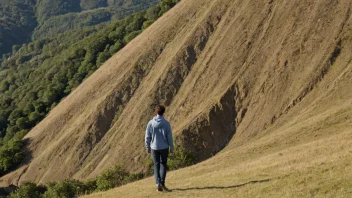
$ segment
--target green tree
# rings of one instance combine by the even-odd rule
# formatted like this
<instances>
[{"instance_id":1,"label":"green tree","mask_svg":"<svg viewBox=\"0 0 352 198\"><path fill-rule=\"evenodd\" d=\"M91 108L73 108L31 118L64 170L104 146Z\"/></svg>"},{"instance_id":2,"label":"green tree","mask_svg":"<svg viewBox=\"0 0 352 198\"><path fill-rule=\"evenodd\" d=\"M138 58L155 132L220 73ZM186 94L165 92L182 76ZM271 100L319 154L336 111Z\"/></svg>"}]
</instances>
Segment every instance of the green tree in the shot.
<instances>
[{"instance_id":1,"label":"green tree","mask_svg":"<svg viewBox=\"0 0 352 198\"><path fill-rule=\"evenodd\" d=\"M100 65L102 65L105 61L109 59L111 55L110 55L108 51L104 51L100 53L99 54L97 60L97 64Z\"/></svg>"},{"instance_id":2,"label":"green tree","mask_svg":"<svg viewBox=\"0 0 352 198\"><path fill-rule=\"evenodd\" d=\"M32 114L30 113L36 110L35 109L32 103L31 102L35 101L33 100L26 100L30 103L25 104L25 106L23 110L23 113L26 115Z\"/></svg>"},{"instance_id":3,"label":"green tree","mask_svg":"<svg viewBox=\"0 0 352 198\"><path fill-rule=\"evenodd\" d=\"M138 31L136 31L132 32L124 37L124 42L127 43L128 43L136 37L143 31L140 30Z\"/></svg>"},{"instance_id":4,"label":"green tree","mask_svg":"<svg viewBox=\"0 0 352 198\"><path fill-rule=\"evenodd\" d=\"M20 55L16 61L16 63L17 65L22 64L29 60L30 58L31 57L27 56Z\"/></svg>"},{"instance_id":5,"label":"green tree","mask_svg":"<svg viewBox=\"0 0 352 198\"><path fill-rule=\"evenodd\" d=\"M44 193L43 198L71 198L76 197L79 195L85 194L90 189L87 189L84 183L80 181L76 180L64 180L64 181L56 183L51 183L47 185L48 190Z\"/></svg>"},{"instance_id":6,"label":"green tree","mask_svg":"<svg viewBox=\"0 0 352 198\"><path fill-rule=\"evenodd\" d=\"M23 114L22 110L17 109L15 110L9 115L8 120L11 125L15 125L17 120L18 119L23 116Z\"/></svg>"},{"instance_id":7,"label":"green tree","mask_svg":"<svg viewBox=\"0 0 352 198\"><path fill-rule=\"evenodd\" d=\"M3 140L4 142L8 142L10 140L14 137L15 137L16 133L20 131L21 130L17 125L11 126L12 125L8 126L6 130L6 134Z\"/></svg>"},{"instance_id":8,"label":"green tree","mask_svg":"<svg viewBox=\"0 0 352 198\"><path fill-rule=\"evenodd\" d=\"M3 92L7 91L9 89L10 83L7 81L3 81L0 85L0 91Z\"/></svg>"},{"instance_id":9,"label":"green tree","mask_svg":"<svg viewBox=\"0 0 352 198\"><path fill-rule=\"evenodd\" d=\"M0 112L0 138L4 137L6 133L4 132L6 132L7 124L7 118L6 113L5 113L1 111Z\"/></svg>"},{"instance_id":10,"label":"green tree","mask_svg":"<svg viewBox=\"0 0 352 198\"><path fill-rule=\"evenodd\" d=\"M20 127L18 128L21 129L27 129L28 125L28 118L26 117L20 117L22 118L18 118L16 121L16 126Z\"/></svg>"},{"instance_id":11,"label":"green tree","mask_svg":"<svg viewBox=\"0 0 352 198\"><path fill-rule=\"evenodd\" d=\"M178 0L162 0L161 4L160 5L159 17L161 16L174 6L180 1Z\"/></svg>"},{"instance_id":12,"label":"green tree","mask_svg":"<svg viewBox=\"0 0 352 198\"><path fill-rule=\"evenodd\" d=\"M147 29L147 28L156 21L153 20L148 20L144 22L143 25L143 30Z\"/></svg>"},{"instance_id":13,"label":"green tree","mask_svg":"<svg viewBox=\"0 0 352 198\"><path fill-rule=\"evenodd\" d=\"M40 113L45 112L46 107L44 103L42 101L38 100L33 103L35 110L35 111Z\"/></svg>"},{"instance_id":14,"label":"green tree","mask_svg":"<svg viewBox=\"0 0 352 198\"><path fill-rule=\"evenodd\" d=\"M114 31L110 33L108 37L109 40L115 42L123 37L123 34L116 32L118 31Z\"/></svg>"},{"instance_id":15,"label":"green tree","mask_svg":"<svg viewBox=\"0 0 352 198\"><path fill-rule=\"evenodd\" d=\"M137 31L141 29L142 29L143 24L146 20L143 13L139 13L141 14L136 14L133 18L133 20L129 23L130 24L126 26L126 31L128 32L132 32Z\"/></svg>"},{"instance_id":16,"label":"green tree","mask_svg":"<svg viewBox=\"0 0 352 198\"><path fill-rule=\"evenodd\" d=\"M32 112L29 116L29 122L32 122L30 123L35 124L39 122L42 117L40 113L36 111L34 112Z\"/></svg>"},{"instance_id":17,"label":"green tree","mask_svg":"<svg viewBox=\"0 0 352 198\"><path fill-rule=\"evenodd\" d=\"M121 49L122 49L123 45L121 41L119 40L117 41L116 41L114 45L111 46L109 50L109 54L112 56L113 55Z\"/></svg>"},{"instance_id":18,"label":"green tree","mask_svg":"<svg viewBox=\"0 0 352 198\"><path fill-rule=\"evenodd\" d=\"M0 148L0 175L2 175L10 170L11 170L17 166L21 162L24 157L24 153L22 151L24 144L21 139L17 139L17 138L9 141L4 145Z\"/></svg>"},{"instance_id":19,"label":"green tree","mask_svg":"<svg viewBox=\"0 0 352 198\"><path fill-rule=\"evenodd\" d=\"M151 20L155 20L154 21L158 19L159 18L160 6L157 6L150 8L146 11L146 15L145 15L147 19Z\"/></svg>"},{"instance_id":20,"label":"green tree","mask_svg":"<svg viewBox=\"0 0 352 198\"><path fill-rule=\"evenodd\" d=\"M19 45L13 45L12 50L12 54L14 54L22 47Z\"/></svg>"}]
</instances>

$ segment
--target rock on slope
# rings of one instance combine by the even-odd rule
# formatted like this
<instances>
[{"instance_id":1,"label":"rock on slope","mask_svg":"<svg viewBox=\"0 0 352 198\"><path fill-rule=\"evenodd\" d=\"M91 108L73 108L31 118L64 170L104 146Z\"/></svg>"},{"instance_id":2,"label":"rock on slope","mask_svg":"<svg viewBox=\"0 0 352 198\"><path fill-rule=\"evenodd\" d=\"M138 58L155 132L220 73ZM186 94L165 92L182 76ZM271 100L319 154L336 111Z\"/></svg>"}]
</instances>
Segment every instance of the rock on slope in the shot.
<instances>
[{"instance_id":1,"label":"rock on slope","mask_svg":"<svg viewBox=\"0 0 352 198\"><path fill-rule=\"evenodd\" d=\"M162 103L167 105L167 117L172 123L177 142L196 153L200 160L208 159L222 149L231 141L230 148L235 149L264 134L265 129L275 126L278 120L293 118L325 97L330 101L347 102L351 108L351 101L342 94L339 101L331 95L336 88L328 86L326 90L316 91L326 80L326 76L334 65L340 54L344 54L341 64L345 64L347 70L336 71L340 77L346 72L351 75L350 39L351 33L351 2L347 0L325 0L319 1L297 0L292 1L254 0L245 1L235 0L194 0L181 2L106 63L62 102L40 123L26 136L30 155L26 164L12 173L2 178L6 182L15 184L27 181L42 183L70 178L85 179L94 177L104 170L118 163L122 163L131 171L142 171L146 157L143 145L145 125L153 115L153 104ZM346 81L344 86L339 86L338 91L351 89L350 81ZM302 108L299 104L305 101L307 97L313 97L310 104ZM320 110L332 106L328 104L316 108ZM312 109L312 116L320 111Z\"/></svg>"}]
</instances>

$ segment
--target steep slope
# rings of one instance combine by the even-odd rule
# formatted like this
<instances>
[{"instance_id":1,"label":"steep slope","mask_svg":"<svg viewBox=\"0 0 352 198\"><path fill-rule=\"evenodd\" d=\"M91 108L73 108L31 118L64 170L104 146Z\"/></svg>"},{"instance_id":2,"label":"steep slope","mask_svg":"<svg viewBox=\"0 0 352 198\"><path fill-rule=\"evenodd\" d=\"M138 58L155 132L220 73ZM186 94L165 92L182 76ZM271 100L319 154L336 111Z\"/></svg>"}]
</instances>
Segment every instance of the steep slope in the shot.
<instances>
[{"instance_id":1,"label":"steep slope","mask_svg":"<svg viewBox=\"0 0 352 198\"><path fill-rule=\"evenodd\" d=\"M225 150L215 157L196 166L171 174L175 185L196 187L197 182L203 181L204 187L211 184L210 176L221 185L229 183L234 175L244 172L239 182L243 181L266 169L259 179L282 177L285 170L275 172L279 167L287 168L302 161L296 172L307 171L318 163L328 163L320 149L330 149L340 141L342 145L328 154L344 157L349 153L344 150L350 142L351 116L351 68L350 37L351 33L350 0L337 1L327 0L316 2L302 0L288 1L269 1L195 0L183 1L135 39L106 63L62 102L39 124L28 134L30 159L20 169L2 178L6 182L18 183L29 181L41 183L68 178L85 179L94 177L105 169L120 162L131 171L142 170L147 157L143 149L144 126L153 115L153 103L163 103L168 106L167 117L171 121L176 137L176 141L197 154L199 160L207 159L228 145ZM180 182L187 174L200 175L187 182ZM124 187L126 195L136 184ZM276 159L278 154L288 155L287 159ZM342 168L351 161L347 161L335 167ZM250 173L252 165L255 172ZM219 180L226 177L229 181Z\"/></svg>"},{"instance_id":2,"label":"steep slope","mask_svg":"<svg viewBox=\"0 0 352 198\"><path fill-rule=\"evenodd\" d=\"M167 184L173 191L161 196L170 197L292 197L351 197L352 159L351 155L352 133L351 126L352 116L352 90L351 86L352 67L351 62L347 63L341 58L327 76L325 80L291 112L277 120L275 125L269 127L248 143L237 147L235 138L225 150L209 160L191 167L168 173ZM85 197L89 198L104 197L155 197L161 194L154 191L154 178L149 178L144 180L105 192L97 193ZM350 52L348 54L346 58L350 59Z\"/></svg>"},{"instance_id":3,"label":"steep slope","mask_svg":"<svg viewBox=\"0 0 352 198\"><path fill-rule=\"evenodd\" d=\"M204 162L191 167L169 173L167 183L174 192L162 195L166 197L309 197L351 197L352 159L351 155L352 133L352 66L351 62L352 58L351 49L352 44L351 27L350 23L342 35L341 44L341 52L329 69L325 71L316 83L304 97L265 129L244 143L241 134L237 133L227 147L216 156ZM154 191L154 178L150 178L106 192L97 193L85 197L152 197L161 195Z\"/></svg>"},{"instance_id":4,"label":"steep slope","mask_svg":"<svg viewBox=\"0 0 352 198\"><path fill-rule=\"evenodd\" d=\"M307 31L298 33L289 28L288 18L284 17L287 31L284 38L276 37L268 43L276 40L286 42L275 50L267 43L264 43L275 57L271 57L270 63L265 61L256 66L261 69L269 63L271 67L263 73L268 76L264 85L260 83L256 91L248 91L244 100L248 97L255 101L250 102L244 117L238 117L242 122L238 125L236 133L227 147L213 158L204 162L188 168L173 172L168 175L168 185L174 192L162 195L168 197L348 197L352 196L351 186L352 150L350 146L352 142L352 63L351 46L352 42L350 10L351 5L348 1L344 2L325 1L313 5L315 12L309 9L305 12L300 9L310 7L301 1L290 2L291 6L276 5L275 15L281 16L279 10L291 10L295 15L299 13L304 21L292 27ZM106 192L98 193L86 197L150 197L159 196L154 190L154 178L144 180ZM283 31L276 26L275 16L271 23L274 27L267 29L267 35L271 35L271 30ZM331 39L338 42L332 45L330 49L324 49L324 41ZM280 108L280 103L283 99L290 100L277 114L269 113ZM299 90L292 99L286 97L295 90L295 86ZM340 16L341 23L332 21L332 16L330 12L336 14L334 20ZM257 134L253 125L265 123L263 128L258 128ZM283 94L274 93L280 86L286 86L286 89L280 90ZM288 76L277 82L278 74ZM295 52L293 45L298 45L301 52ZM294 37L300 38L303 42L294 42ZM314 39L304 39L304 35L308 35ZM325 28L315 29L312 24ZM263 75L256 75L259 82ZM306 27L308 19L313 19ZM270 92L274 92L271 97L267 97ZM270 121L261 122L262 118ZM289 74L284 71L290 68ZM243 8L237 7L237 12ZM258 107L251 112L252 107ZM301 65L298 63L303 58ZM247 77L248 81L254 80ZM309 76L304 78L303 74Z\"/></svg>"}]
</instances>

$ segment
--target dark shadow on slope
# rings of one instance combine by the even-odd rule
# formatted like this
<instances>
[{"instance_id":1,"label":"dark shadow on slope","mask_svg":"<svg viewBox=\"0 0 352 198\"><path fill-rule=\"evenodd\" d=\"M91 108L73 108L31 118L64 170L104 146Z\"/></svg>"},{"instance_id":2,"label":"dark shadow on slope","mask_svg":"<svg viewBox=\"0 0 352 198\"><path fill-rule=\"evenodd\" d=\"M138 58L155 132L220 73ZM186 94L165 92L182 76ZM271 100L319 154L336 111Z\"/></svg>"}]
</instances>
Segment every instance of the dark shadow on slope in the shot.
<instances>
[{"instance_id":1,"label":"dark shadow on slope","mask_svg":"<svg viewBox=\"0 0 352 198\"><path fill-rule=\"evenodd\" d=\"M32 152L32 151L28 149L28 147L31 143L33 141L32 138L25 138L23 139L24 145L23 151L25 155L24 161L23 159L21 166L22 165L26 165L30 163L29 162L33 159Z\"/></svg>"},{"instance_id":2,"label":"dark shadow on slope","mask_svg":"<svg viewBox=\"0 0 352 198\"><path fill-rule=\"evenodd\" d=\"M171 189L174 191L180 191L197 190L202 190L219 189L225 189L238 188L247 185L251 184L267 182L273 180L271 179L266 179L262 180L254 180L246 183L234 185L228 186L213 186L199 187L185 188L181 188Z\"/></svg>"},{"instance_id":3,"label":"dark shadow on slope","mask_svg":"<svg viewBox=\"0 0 352 198\"><path fill-rule=\"evenodd\" d=\"M32 160L33 158L32 151L28 149L28 147L33 140L30 138L25 138L23 139L24 145L23 152L25 156L24 157L21 164L16 168L13 170L19 169L17 168L25 166L27 168L24 168L20 175L19 174L18 178L16 182L16 185L20 185L19 184L21 178L26 172L28 168L28 166Z\"/></svg>"},{"instance_id":4,"label":"dark shadow on slope","mask_svg":"<svg viewBox=\"0 0 352 198\"><path fill-rule=\"evenodd\" d=\"M197 158L197 162L203 161L212 157L225 148L232 138L236 132L236 128L238 125L237 119L239 110L238 103L239 92L238 88L235 86L228 90L226 94L221 98L219 103L213 106L208 114L198 117L196 121L191 124L179 134L176 138L176 143L184 146L188 150L194 153Z\"/></svg>"},{"instance_id":5,"label":"dark shadow on slope","mask_svg":"<svg viewBox=\"0 0 352 198\"><path fill-rule=\"evenodd\" d=\"M0 197L5 197L9 195L11 193L18 189L18 187L14 185L11 185L7 187L0 187Z\"/></svg>"}]
</instances>

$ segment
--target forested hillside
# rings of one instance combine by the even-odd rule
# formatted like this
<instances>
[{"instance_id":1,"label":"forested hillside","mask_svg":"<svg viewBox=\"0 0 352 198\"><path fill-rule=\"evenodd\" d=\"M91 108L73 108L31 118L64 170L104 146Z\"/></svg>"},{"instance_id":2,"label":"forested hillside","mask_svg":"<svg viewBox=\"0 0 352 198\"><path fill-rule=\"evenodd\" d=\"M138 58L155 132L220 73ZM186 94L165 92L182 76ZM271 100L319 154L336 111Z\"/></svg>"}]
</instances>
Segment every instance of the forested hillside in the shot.
<instances>
[{"instance_id":1,"label":"forested hillside","mask_svg":"<svg viewBox=\"0 0 352 198\"><path fill-rule=\"evenodd\" d=\"M87 27L74 29L50 38L36 40L24 45L19 48L14 48L11 57L2 62L0 69L0 144L0 176L10 170L22 160L24 156L22 152L23 144L21 139L28 131L45 117L50 110L54 108L57 104L108 59L149 26L159 17L176 4L177 0L163 0L161 3L147 10L129 16L124 19L115 21L107 26L103 24L91 27Z\"/></svg>"},{"instance_id":2,"label":"forested hillside","mask_svg":"<svg viewBox=\"0 0 352 198\"><path fill-rule=\"evenodd\" d=\"M38 17L40 24L35 30L33 34L33 39L39 39L51 36L54 36L65 31L81 27L90 26L113 21L146 9L158 3L160 0L86 0L67 1L71 5L66 8L62 8L60 13L56 13L58 9L54 9L49 5L53 0L48 3L42 3L42 5L38 11ZM62 6L63 3L57 4Z\"/></svg>"},{"instance_id":3,"label":"forested hillside","mask_svg":"<svg viewBox=\"0 0 352 198\"><path fill-rule=\"evenodd\" d=\"M0 54L6 54L11 52L12 48L17 49L20 47L15 45L21 45L32 40L42 39L55 36L66 31L82 27L92 26L103 23L110 23L110 22L140 11L145 10L150 7L157 4L160 0L40 0L28 0L24 1L20 0L2 0L0 3Z\"/></svg>"},{"instance_id":4,"label":"forested hillside","mask_svg":"<svg viewBox=\"0 0 352 198\"><path fill-rule=\"evenodd\" d=\"M0 55L10 52L13 45L17 45L26 42L30 41L31 37L31 33L37 25L37 22L35 16L35 0L29 0L25 1L21 0L1 0L0 3Z\"/></svg>"}]
</instances>

